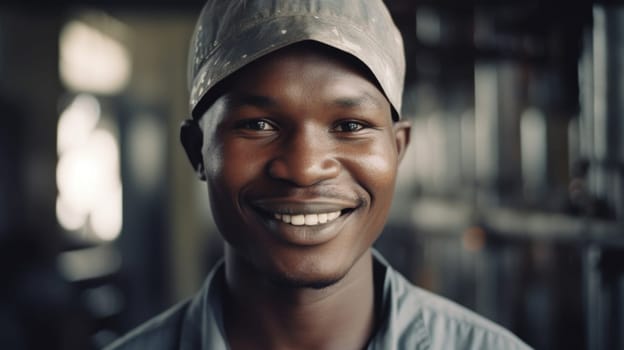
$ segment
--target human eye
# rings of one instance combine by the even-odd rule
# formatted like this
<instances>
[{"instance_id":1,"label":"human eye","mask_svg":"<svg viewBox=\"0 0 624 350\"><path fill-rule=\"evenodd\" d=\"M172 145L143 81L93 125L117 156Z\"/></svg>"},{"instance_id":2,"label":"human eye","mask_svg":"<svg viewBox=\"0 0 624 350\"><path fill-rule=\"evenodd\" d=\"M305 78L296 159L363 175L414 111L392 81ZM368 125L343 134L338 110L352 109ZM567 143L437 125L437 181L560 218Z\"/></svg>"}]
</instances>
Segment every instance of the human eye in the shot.
<instances>
[{"instance_id":1,"label":"human eye","mask_svg":"<svg viewBox=\"0 0 624 350\"><path fill-rule=\"evenodd\" d=\"M249 119L247 120L243 120L237 123L236 126L238 129L254 131L271 131L276 130L276 127L270 122L264 119Z\"/></svg>"},{"instance_id":2,"label":"human eye","mask_svg":"<svg viewBox=\"0 0 624 350\"><path fill-rule=\"evenodd\" d=\"M349 133L357 132L362 130L368 127L369 126L364 123L359 121L351 120L345 120L337 123L334 127L334 131L338 132Z\"/></svg>"}]
</instances>

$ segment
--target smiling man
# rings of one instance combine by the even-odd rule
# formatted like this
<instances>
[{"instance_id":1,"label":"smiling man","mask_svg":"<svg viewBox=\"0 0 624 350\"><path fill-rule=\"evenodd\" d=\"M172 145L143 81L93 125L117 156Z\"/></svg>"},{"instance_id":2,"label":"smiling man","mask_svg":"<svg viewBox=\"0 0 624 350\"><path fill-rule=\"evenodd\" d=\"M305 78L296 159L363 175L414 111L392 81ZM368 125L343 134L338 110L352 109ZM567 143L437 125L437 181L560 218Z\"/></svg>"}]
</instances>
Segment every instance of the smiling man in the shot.
<instances>
[{"instance_id":1,"label":"smiling man","mask_svg":"<svg viewBox=\"0 0 624 350\"><path fill-rule=\"evenodd\" d=\"M404 58L401 37L381 0L284 0L230 1L210 0L200 15L192 43L189 72L192 116L181 128L181 141L197 174L207 185L215 221L226 242L224 260L213 269L198 294L145 324L113 345L114 349L500 349L524 349L529 348L509 332L459 306L412 286L370 248L383 229L391 203L398 166L409 141L410 124L400 119Z\"/></svg>"}]
</instances>

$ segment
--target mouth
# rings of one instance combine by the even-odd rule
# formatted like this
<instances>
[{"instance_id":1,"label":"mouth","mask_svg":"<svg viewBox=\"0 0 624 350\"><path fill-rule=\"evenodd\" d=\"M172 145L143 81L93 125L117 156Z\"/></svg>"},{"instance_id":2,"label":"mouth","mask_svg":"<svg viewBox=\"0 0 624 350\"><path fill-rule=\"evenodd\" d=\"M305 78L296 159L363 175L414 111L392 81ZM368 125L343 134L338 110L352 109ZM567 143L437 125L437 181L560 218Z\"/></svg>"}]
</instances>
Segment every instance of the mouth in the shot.
<instances>
[{"instance_id":1,"label":"mouth","mask_svg":"<svg viewBox=\"0 0 624 350\"><path fill-rule=\"evenodd\" d=\"M346 216L358 208L360 204L350 201L294 200L276 200L271 199L255 201L252 206L260 215L266 219L291 226L304 226L309 227L326 225L344 216Z\"/></svg>"},{"instance_id":2,"label":"mouth","mask_svg":"<svg viewBox=\"0 0 624 350\"><path fill-rule=\"evenodd\" d=\"M296 199L290 198L272 198L252 201L251 206L254 211L261 219L260 223L264 226L266 230L279 240L290 245L303 246L314 246L326 243L339 236L344 231L344 227L351 214L359 209L361 205L358 201L317 198Z\"/></svg>"}]
</instances>

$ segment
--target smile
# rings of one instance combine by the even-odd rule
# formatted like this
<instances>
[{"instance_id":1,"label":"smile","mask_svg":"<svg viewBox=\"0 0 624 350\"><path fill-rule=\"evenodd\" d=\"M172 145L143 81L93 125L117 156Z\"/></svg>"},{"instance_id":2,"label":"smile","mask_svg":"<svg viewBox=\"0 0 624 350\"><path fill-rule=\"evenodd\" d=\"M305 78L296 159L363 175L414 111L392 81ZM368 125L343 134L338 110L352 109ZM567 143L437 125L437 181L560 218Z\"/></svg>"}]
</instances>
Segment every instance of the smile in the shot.
<instances>
[{"instance_id":1,"label":"smile","mask_svg":"<svg viewBox=\"0 0 624 350\"><path fill-rule=\"evenodd\" d=\"M280 214L276 213L272 215L275 219L287 224L295 226L315 226L325 224L332 221L336 219L341 215L341 211L334 211L332 212L323 213L315 214Z\"/></svg>"},{"instance_id":2,"label":"smile","mask_svg":"<svg viewBox=\"0 0 624 350\"><path fill-rule=\"evenodd\" d=\"M348 218L363 205L355 199L317 197L300 197L277 198L273 197L256 199L251 202L251 206L266 230L280 241L290 245L309 246L324 244L338 237L344 230Z\"/></svg>"}]
</instances>

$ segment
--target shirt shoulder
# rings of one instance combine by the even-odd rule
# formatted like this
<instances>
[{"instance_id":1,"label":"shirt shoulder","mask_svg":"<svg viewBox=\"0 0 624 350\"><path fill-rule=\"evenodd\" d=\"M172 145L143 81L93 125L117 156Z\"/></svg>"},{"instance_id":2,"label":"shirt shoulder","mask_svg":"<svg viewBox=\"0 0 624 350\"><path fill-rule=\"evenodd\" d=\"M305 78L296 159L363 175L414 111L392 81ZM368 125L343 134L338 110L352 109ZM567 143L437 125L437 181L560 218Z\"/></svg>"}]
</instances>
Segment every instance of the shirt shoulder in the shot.
<instances>
[{"instance_id":1,"label":"shirt shoulder","mask_svg":"<svg viewBox=\"0 0 624 350\"><path fill-rule=\"evenodd\" d=\"M222 329L221 304L221 297L224 281L224 268L223 261L219 261L208 275L202 288L188 300L181 302L143 324L109 346L103 350L136 350L140 349L161 350L189 350L200 349L223 350L227 349Z\"/></svg>"},{"instance_id":2,"label":"shirt shoulder","mask_svg":"<svg viewBox=\"0 0 624 350\"><path fill-rule=\"evenodd\" d=\"M397 325L401 328L400 332L404 334L398 338L409 338L410 334L422 334L423 330L418 328L424 328L425 339L421 339L419 348L428 349L477 349L481 350L496 349L522 350L532 349L508 330L454 302L412 285L395 271L389 270L393 275L393 296L396 308ZM398 347L402 349L414 347Z\"/></svg>"},{"instance_id":3,"label":"shirt shoulder","mask_svg":"<svg viewBox=\"0 0 624 350\"><path fill-rule=\"evenodd\" d=\"M185 301L176 305L159 315L151 319L128 333L105 348L104 350L129 350L148 349L152 350L177 349L180 337L182 322L190 301Z\"/></svg>"}]
</instances>

